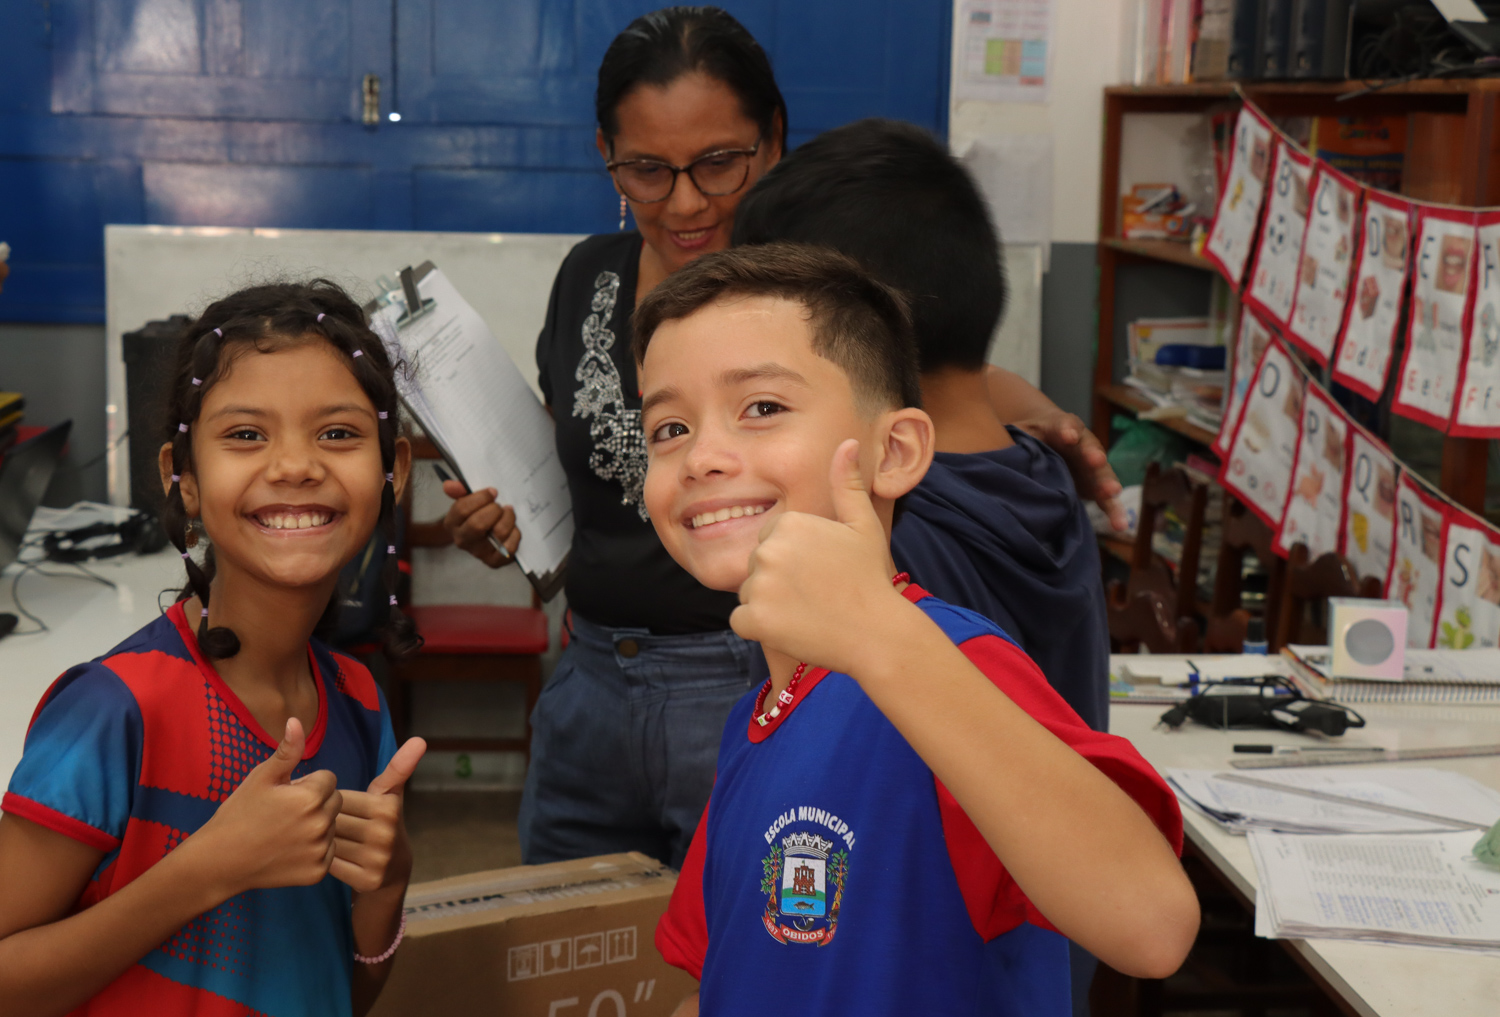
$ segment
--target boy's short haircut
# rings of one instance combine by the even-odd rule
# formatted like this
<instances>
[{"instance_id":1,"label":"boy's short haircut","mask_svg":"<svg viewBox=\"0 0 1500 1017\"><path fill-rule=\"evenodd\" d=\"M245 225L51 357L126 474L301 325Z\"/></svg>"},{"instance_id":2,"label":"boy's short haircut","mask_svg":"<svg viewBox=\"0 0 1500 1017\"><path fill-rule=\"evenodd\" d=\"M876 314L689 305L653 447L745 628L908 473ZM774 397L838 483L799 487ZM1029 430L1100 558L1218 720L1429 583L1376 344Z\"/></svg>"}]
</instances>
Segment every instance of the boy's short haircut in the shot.
<instances>
[{"instance_id":1,"label":"boy's short haircut","mask_svg":"<svg viewBox=\"0 0 1500 1017\"><path fill-rule=\"evenodd\" d=\"M639 305L633 314L633 352L638 363L642 362L654 334L663 323L688 316L724 297L777 296L803 305L809 313L813 351L846 371L860 405L878 410L921 406L920 380L910 314L904 296L873 277L851 258L829 249L790 243L775 243L716 252L696 259L658 285Z\"/></svg>"},{"instance_id":2,"label":"boy's short haircut","mask_svg":"<svg viewBox=\"0 0 1500 1017\"><path fill-rule=\"evenodd\" d=\"M826 131L789 153L756 184L737 208L733 238L735 245L790 241L824 245L854 258L885 282L909 297L922 371L945 367L980 369L1006 304L1006 289L1000 243L984 199L965 168L928 132L911 124L871 118Z\"/></svg>"}]
</instances>

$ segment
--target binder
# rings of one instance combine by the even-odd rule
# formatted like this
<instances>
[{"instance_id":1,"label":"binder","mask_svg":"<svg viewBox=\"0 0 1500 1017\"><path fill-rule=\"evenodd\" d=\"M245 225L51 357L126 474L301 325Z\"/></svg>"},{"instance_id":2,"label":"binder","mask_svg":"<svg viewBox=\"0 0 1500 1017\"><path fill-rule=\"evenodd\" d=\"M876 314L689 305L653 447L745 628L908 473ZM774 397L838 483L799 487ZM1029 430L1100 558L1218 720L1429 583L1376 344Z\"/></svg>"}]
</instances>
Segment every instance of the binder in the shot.
<instances>
[{"instance_id":1,"label":"binder","mask_svg":"<svg viewBox=\"0 0 1500 1017\"><path fill-rule=\"evenodd\" d=\"M1293 22L1290 76L1299 79L1341 80L1347 76L1348 43L1350 34L1352 7L1350 0L1296 0Z\"/></svg>"},{"instance_id":2,"label":"binder","mask_svg":"<svg viewBox=\"0 0 1500 1017\"><path fill-rule=\"evenodd\" d=\"M1258 76L1259 58L1262 37L1261 32L1260 8L1262 0L1236 0L1233 13L1227 75L1230 80L1248 80Z\"/></svg>"},{"instance_id":3,"label":"binder","mask_svg":"<svg viewBox=\"0 0 1500 1017\"><path fill-rule=\"evenodd\" d=\"M1261 38L1259 72L1257 76L1264 79L1281 79L1288 76L1288 60L1291 38L1292 19L1294 0L1261 0Z\"/></svg>"}]
</instances>

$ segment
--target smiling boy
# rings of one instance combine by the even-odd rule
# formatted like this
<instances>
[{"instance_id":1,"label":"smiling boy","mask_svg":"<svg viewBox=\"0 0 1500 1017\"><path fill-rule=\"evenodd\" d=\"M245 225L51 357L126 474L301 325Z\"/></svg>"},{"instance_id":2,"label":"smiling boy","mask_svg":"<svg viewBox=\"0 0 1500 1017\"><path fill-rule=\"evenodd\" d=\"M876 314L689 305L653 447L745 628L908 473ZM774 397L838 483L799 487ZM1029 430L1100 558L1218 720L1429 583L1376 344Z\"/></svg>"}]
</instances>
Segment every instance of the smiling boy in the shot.
<instances>
[{"instance_id":1,"label":"smiling boy","mask_svg":"<svg viewBox=\"0 0 1500 1017\"><path fill-rule=\"evenodd\" d=\"M840 254L774 243L707 256L669 278L638 309L635 349L644 390L643 420L650 456L644 494L656 529L671 555L706 586L740 594L731 625L763 646L772 676L737 704L725 728L715 789L656 939L665 958L700 978L703 1011L717 1015L763 1013L765 988L810 1014L996 1013L984 988L984 943L1029 923L1057 928L1124 973L1161 978L1177 968L1197 933L1197 902L1176 858L1182 821L1169 789L1126 741L1089 730L1047 684L1030 659L989 620L935 599L894 572L888 538L899 500L920 481L933 457L933 423L922 410L908 317L903 300ZM1018 970L1013 989L1017 1003L1039 995L1029 980L1067 975Z\"/></svg>"}]
</instances>

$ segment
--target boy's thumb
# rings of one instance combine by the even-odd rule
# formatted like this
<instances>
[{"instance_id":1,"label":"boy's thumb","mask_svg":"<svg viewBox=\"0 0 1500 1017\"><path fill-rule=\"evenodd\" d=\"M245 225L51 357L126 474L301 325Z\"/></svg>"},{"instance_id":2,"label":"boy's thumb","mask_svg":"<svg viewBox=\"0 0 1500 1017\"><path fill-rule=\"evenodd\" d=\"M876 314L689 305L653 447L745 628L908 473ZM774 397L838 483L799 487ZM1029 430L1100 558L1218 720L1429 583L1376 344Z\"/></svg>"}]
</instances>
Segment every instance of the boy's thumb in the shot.
<instances>
[{"instance_id":1,"label":"boy's thumb","mask_svg":"<svg viewBox=\"0 0 1500 1017\"><path fill-rule=\"evenodd\" d=\"M290 783L292 773L302 760L305 749L305 735L300 721L293 717L288 719L285 730L284 737L273 754L256 768L263 778L272 783Z\"/></svg>"},{"instance_id":2,"label":"boy's thumb","mask_svg":"<svg viewBox=\"0 0 1500 1017\"><path fill-rule=\"evenodd\" d=\"M410 779L427 748L425 740L419 737L414 737L407 740L395 753L385 769L368 787L368 794L403 794L406 782Z\"/></svg>"},{"instance_id":3,"label":"boy's thumb","mask_svg":"<svg viewBox=\"0 0 1500 1017\"><path fill-rule=\"evenodd\" d=\"M833 458L830 471L830 478L835 516L838 521L859 529L872 522L878 525L872 501L859 467L859 440L849 439L840 445Z\"/></svg>"}]
</instances>

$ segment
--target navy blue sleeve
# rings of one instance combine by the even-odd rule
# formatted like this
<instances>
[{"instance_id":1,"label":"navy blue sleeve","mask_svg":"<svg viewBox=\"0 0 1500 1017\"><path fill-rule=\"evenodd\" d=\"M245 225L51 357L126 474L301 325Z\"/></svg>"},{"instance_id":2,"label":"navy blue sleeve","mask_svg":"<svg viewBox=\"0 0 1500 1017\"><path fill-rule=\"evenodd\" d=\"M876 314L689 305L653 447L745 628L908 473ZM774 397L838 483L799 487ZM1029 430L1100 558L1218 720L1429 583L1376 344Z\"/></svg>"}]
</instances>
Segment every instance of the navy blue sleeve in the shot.
<instances>
[{"instance_id":1,"label":"navy blue sleeve","mask_svg":"<svg viewBox=\"0 0 1500 1017\"><path fill-rule=\"evenodd\" d=\"M123 838L130 814L141 761L143 725L138 703L125 683L105 665L95 662L70 669L51 686L28 731L22 759L13 774L2 809L101 850L113 850Z\"/></svg>"}]
</instances>

